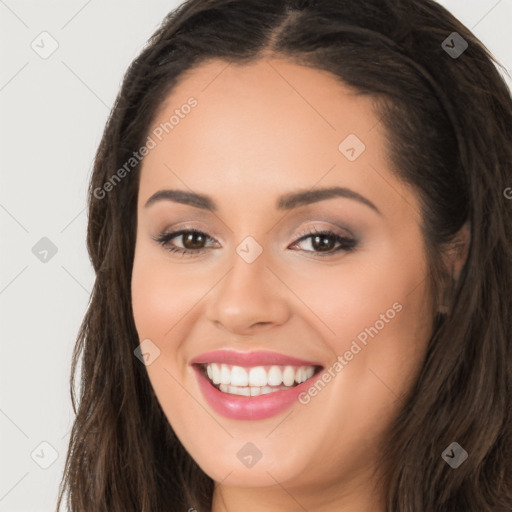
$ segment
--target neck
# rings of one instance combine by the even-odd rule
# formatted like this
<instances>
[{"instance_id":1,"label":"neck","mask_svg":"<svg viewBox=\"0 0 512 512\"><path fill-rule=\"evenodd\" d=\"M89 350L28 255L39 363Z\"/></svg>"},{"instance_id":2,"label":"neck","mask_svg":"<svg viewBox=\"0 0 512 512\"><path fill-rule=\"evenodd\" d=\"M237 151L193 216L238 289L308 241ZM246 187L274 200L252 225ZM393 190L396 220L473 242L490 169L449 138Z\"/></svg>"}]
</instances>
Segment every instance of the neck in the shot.
<instances>
[{"instance_id":1,"label":"neck","mask_svg":"<svg viewBox=\"0 0 512 512\"><path fill-rule=\"evenodd\" d=\"M385 508L382 496L378 495L372 480L367 479L364 483L354 481L341 484L339 482L330 486L307 488L303 486L296 488L276 481L269 476L269 480L273 480L273 484L266 487L251 488L235 487L225 483L215 485L213 496L211 512L267 512L271 510L278 510L282 512L296 512L300 510L311 512L331 512L335 510L339 512L384 512Z\"/></svg>"}]
</instances>

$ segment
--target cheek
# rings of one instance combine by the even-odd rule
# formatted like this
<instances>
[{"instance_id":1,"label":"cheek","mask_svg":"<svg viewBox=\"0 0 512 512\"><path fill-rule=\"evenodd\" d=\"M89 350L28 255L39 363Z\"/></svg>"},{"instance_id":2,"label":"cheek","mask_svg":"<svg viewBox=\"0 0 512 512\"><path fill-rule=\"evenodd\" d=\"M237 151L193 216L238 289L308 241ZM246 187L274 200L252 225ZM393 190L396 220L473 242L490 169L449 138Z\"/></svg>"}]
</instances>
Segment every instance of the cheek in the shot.
<instances>
[{"instance_id":1,"label":"cheek","mask_svg":"<svg viewBox=\"0 0 512 512\"><path fill-rule=\"evenodd\" d=\"M406 252L397 244L369 253L349 256L337 266L327 266L317 269L289 270L283 280L293 284L294 293L308 309L301 307L311 320L312 324L322 331L334 351L339 354L348 349L352 340L357 337L363 340L371 337L368 330L375 334L375 328L379 333L379 337L384 338L383 334L398 337L397 345L402 337L409 337L408 344L421 339L424 329L429 327L431 322L429 293L427 289L427 264L421 251L421 242Z\"/></svg>"},{"instance_id":2,"label":"cheek","mask_svg":"<svg viewBox=\"0 0 512 512\"><path fill-rule=\"evenodd\" d=\"M191 398L178 382L185 382L187 367L184 355L180 350L181 340L186 340L193 314L193 305L198 302L204 292L182 273L170 267L166 255L156 255L142 243L136 249L131 282L133 317L140 341L148 339L158 348L159 354L146 368L152 386L170 423L181 425L180 417L186 417L184 408Z\"/></svg>"},{"instance_id":3,"label":"cheek","mask_svg":"<svg viewBox=\"0 0 512 512\"><path fill-rule=\"evenodd\" d=\"M201 284L186 268L181 269L175 266L171 268L165 257L152 257L146 249L142 248L136 251L131 281L133 314L136 327L140 337L153 337L157 340L167 339L174 328L187 314L195 303L199 301L204 293L205 284Z\"/></svg>"},{"instance_id":4,"label":"cheek","mask_svg":"<svg viewBox=\"0 0 512 512\"><path fill-rule=\"evenodd\" d=\"M140 339L149 338L153 340L163 337L165 333L171 326L173 303L173 298L166 286L163 285L161 280L157 278L158 272L158 268L153 268L149 265L138 264L136 259L134 266L132 277L132 300L133 314L136 327Z\"/></svg>"},{"instance_id":5,"label":"cheek","mask_svg":"<svg viewBox=\"0 0 512 512\"><path fill-rule=\"evenodd\" d=\"M377 257L348 265L346 270L330 267L307 281L298 279L294 291L315 314L312 321L318 330L325 333L323 338L332 355L333 388L340 397L340 409L335 414L343 415L343 411L348 409L363 422L370 410L391 414L399 402L393 403L398 395L407 393L420 368L432 330L432 318L427 276L427 265L419 243L405 254L399 245L380 252ZM339 355L342 359L342 369L333 366Z\"/></svg>"}]
</instances>

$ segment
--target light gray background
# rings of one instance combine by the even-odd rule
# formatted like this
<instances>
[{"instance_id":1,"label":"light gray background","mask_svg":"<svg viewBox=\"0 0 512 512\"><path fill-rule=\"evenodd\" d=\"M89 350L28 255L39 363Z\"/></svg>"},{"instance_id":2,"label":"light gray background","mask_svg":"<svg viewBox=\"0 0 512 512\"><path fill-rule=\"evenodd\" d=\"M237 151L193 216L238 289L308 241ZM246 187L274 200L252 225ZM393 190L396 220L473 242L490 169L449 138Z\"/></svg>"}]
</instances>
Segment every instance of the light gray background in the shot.
<instances>
[{"instance_id":1,"label":"light gray background","mask_svg":"<svg viewBox=\"0 0 512 512\"><path fill-rule=\"evenodd\" d=\"M1 174L0 203L0 322L1 333L0 376L0 512L54 511L73 417L69 394L70 360L77 332L86 309L94 277L86 252L86 190L94 154L125 70L167 12L175 8L180 1L88 0L0 0L0 163ZM474 32L512 74L512 0L442 0L442 4ZM33 254L32 247L43 237L50 238L58 252L44 263ZM42 52L50 48L49 36L39 36L44 31L50 33L60 46L49 58L43 59L31 47L33 40Z\"/></svg>"}]
</instances>

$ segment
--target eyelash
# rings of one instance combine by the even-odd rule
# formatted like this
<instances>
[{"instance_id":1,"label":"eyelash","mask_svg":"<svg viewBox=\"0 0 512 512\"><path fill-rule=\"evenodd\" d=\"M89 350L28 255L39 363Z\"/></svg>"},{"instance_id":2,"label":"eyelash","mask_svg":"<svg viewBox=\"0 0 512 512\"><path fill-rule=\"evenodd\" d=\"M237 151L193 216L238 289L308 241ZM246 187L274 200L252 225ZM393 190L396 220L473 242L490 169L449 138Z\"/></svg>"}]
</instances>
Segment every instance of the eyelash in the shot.
<instances>
[{"instance_id":1,"label":"eyelash","mask_svg":"<svg viewBox=\"0 0 512 512\"><path fill-rule=\"evenodd\" d=\"M340 251L351 252L357 247L357 241L353 238L342 236L330 230L318 230L315 227L311 230L302 232L297 235L299 238L291 245L294 245L307 239L317 236L322 236L334 238L335 242L340 243L339 247L333 250L325 251L316 251L302 250L303 252L312 253L321 257L325 257L332 256ZM153 239L170 252L180 254L183 256L195 256L207 251L206 247L194 250L190 249L184 249L168 245L171 239L184 235L194 233L205 237L211 239L206 233L195 229L184 229L177 231L168 233L164 233Z\"/></svg>"}]
</instances>

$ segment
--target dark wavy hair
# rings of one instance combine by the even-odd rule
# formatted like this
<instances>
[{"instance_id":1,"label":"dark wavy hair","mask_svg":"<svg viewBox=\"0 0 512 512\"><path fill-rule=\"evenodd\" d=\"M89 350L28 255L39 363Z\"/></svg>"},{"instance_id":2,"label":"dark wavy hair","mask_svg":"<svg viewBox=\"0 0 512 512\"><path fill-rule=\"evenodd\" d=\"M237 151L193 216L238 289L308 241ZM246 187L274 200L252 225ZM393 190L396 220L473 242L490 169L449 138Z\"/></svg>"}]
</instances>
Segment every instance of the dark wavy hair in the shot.
<instances>
[{"instance_id":1,"label":"dark wavy hair","mask_svg":"<svg viewBox=\"0 0 512 512\"><path fill-rule=\"evenodd\" d=\"M455 512L510 511L512 507L512 241L512 202L506 198L512 179L512 103L510 91L499 72L503 67L475 35L444 8L431 0L189 0L171 12L127 71L97 151L89 191L88 250L96 275L93 292L74 350L70 386L75 418L57 505L59 511L66 493L68 509L74 512L181 512L192 507L199 512L210 511L214 484L182 446L159 405L145 369L133 352L140 342L133 321L130 284L135 245L139 165L104 197L96 193L145 141L159 108L186 71L215 58L235 66L267 57L279 57L304 66L328 71L361 94L371 97L389 143L389 162L394 173L418 193L433 295L440 301L443 289L451 289L449 310L432 318L433 332L420 373L390 429L382 457L386 512ZM471 240L466 262L456 280L443 263L443 256L464 226L469 226ZM455 470L443 461L440 453L455 440L469 453L469 458ZM446 51L442 43L456 31L469 45L457 59ZM78 406L74 387L80 356L82 365Z\"/></svg>"}]
</instances>

